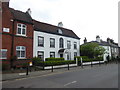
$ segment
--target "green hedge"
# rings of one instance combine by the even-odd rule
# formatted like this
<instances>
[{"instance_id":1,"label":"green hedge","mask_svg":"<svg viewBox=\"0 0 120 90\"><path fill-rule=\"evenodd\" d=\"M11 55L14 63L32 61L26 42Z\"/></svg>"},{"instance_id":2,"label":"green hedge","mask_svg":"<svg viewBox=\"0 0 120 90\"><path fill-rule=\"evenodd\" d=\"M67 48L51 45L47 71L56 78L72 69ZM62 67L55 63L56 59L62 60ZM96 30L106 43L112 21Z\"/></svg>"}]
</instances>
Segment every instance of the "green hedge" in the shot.
<instances>
[{"instance_id":1,"label":"green hedge","mask_svg":"<svg viewBox=\"0 0 120 90\"><path fill-rule=\"evenodd\" d=\"M97 58L93 58L92 61L103 61L103 57L95 57Z\"/></svg>"},{"instance_id":2,"label":"green hedge","mask_svg":"<svg viewBox=\"0 0 120 90\"><path fill-rule=\"evenodd\" d=\"M88 57L86 56L77 56L74 58L78 58L76 59L81 60L82 57L82 60L88 59Z\"/></svg>"},{"instance_id":3,"label":"green hedge","mask_svg":"<svg viewBox=\"0 0 120 90\"><path fill-rule=\"evenodd\" d=\"M53 58L46 58L45 61L64 61L64 58L55 58L51 57Z\"/></svg>"},{"instance_id":4,"label":"green hedge","mask_svg":"<svg viewBox=\"0 0 120 90\"><path fill-rule=\"evenodd\" d=\"M74 57L78 59L78 63L81 63L81 59L82 57L82 61L85 62L98 61L103 61L103 57L90 58L89 58L86 56L76 56L78 57Z\"/></svg>"},{"instance_id":5,"label":"green hedge","mask_svg":"<svg viewBox=\"0 0 120 90\"><path fill-rule=\"evenodd\" d=\"M17 64L16 64L14 68L18 68L25 67L29 66L29 63L19 63Z\"/></svg>"},{"instance_id":6,"label":"green hedge","mask_svg":"<svg viewBox=\"0 0 120 90\"><path fill-rule=\"evenodd\" d=\"M42 59L38 57L33 57L35 58L32 58L33 65L40 65L38 64L42 62Z\"/></svg>"},{"instance_id":7,"label":"green hedge","mask_svg":"<svg viewBox=\"0 0 120 90\"><path fill-rule=\"evenodd\" d=\"M68 64L73 64L77 62L74 60L65 60L63 61L49 61L41 62L40 65L44 66L42 65L47 66L51 66L54 65L52 66L60 65L64 65L70 63Z\"/></svg>"},{"instance_id":8,"label":"green hedge","mask_svg":"<svg viewBox=\"0 0 120 90\"><path fill-rule=\"evenodd\" d=\"M2 63L2 70L5 71L3 70L8 70L10 67L10 65L6 63Z\"/></svg>"}]
</instances>

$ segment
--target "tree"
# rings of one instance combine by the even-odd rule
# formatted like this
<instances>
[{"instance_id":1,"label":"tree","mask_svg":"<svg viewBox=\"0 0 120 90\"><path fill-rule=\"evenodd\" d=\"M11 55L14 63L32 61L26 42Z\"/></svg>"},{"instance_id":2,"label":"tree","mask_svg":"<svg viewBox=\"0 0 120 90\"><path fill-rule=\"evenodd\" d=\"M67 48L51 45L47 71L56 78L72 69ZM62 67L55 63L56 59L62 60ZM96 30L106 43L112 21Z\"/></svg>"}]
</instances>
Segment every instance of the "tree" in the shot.
<instances>
[{"instance_id":1,"label":"tree","mask_svg":"<svg viewBox=\"0 0 120 90\"><path fill-rule=\"evenodd\" d=\"M98 43L87 43L80 46L80 48L81 56L88 56L90 58L98 57L99 55L103 55L105 51L105 49L97 44Z\"/></svg>"}]
</instances>

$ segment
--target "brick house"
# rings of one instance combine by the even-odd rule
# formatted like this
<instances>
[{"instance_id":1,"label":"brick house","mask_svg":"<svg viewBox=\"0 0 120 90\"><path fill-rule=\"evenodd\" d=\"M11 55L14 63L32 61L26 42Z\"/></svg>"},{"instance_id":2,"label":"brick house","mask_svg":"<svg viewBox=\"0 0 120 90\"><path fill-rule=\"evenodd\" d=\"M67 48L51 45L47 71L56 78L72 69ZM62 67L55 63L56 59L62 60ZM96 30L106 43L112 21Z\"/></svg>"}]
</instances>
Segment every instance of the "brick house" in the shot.
<instances>
[{"instance_id":1,"label":"brick house","mask_svg":"<svg viewBox=\"0 0 120 90\"><path fill-rule=\"evenodd\" d=\"M17 60L14 61L13 65L19 66L20 68L20 64L30 62L32 58L36 56L42 58L40 57L44 57L43 59L50 57L62 57L66 59L67 60L73 60L74 58L74 56L78 56L80 55L79 48L80 42L80 38L71 30L61 27L61 23L60 26L57 26L41 22L37 21L32 19L30 9L29 9L25 12L20 11L9 7L9 0L6 0L6 2L0 2L0 7L1 5L0 11L2 15L2 17L0 17L1 20L2 18L2 27L0 30L0 38L1 36L0 40L2 44L2 47L0 47L0 61L2 61L2 63L5 63L9 65L9 69L12 63L11 62L11 61L13 57L17 56ZM42 45L44 41L45 47L41 46L41 43ZM45 39L43 42L43 38ZM42 36L42 41L41 39Z\"/></svg>"},{"instance_id":2,"label":"brick house","mask_svg":"<svg viewBox=\"0 0 120 90\"><path fill-rule=\"evenodd\" d=\"M4 62L2 63L6 63L10 64L11 58L15 56L17 56L17 60L13 63L16 64L28 62L30 62L30 61L33 56L33 24L32 19L30 15L30 9L27 10L29 11L23 12L16 10L13 9L9 7L9 0L6 2L1 2L2 6L2 30L0 30L0 36L2 36L2 48L0 48L0 53L3 53L0 56L0 61Z\"/></svg>"}]
</instances>

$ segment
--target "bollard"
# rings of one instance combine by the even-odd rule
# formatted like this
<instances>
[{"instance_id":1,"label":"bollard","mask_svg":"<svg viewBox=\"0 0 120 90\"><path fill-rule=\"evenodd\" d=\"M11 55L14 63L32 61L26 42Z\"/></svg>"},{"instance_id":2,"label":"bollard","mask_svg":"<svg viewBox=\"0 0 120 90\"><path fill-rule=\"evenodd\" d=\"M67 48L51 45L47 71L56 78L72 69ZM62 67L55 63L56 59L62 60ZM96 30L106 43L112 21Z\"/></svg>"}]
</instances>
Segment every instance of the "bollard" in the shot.
<instances>
[{"instance_id":1,"label":"bollard","mask_svg":"<svg viewBox=\"0 0 120 90\"><path fill-rule=\"evenodd\" d=\"M91 62L91 68L92 66L92 60Z\"/></svg>"},{"instance_id":2,"label":"bollard","mask_svg":"<svg viewBox=\"0 0 120 90\"><path fill-rule=\"evenodd\" d=\"M81 57L81 68L83 68L83 62Z\"/></svg>"},{"instance_id":3,"label":"bollard","mask_svg":"<svg viewBox=\"0 0 120 90\"><path fill-rule=\"evenodd\" d=\"M28 65L26 68L26 75L28 75Z\"/></svg>"},{"instance_id":4,"label":"bollard","mask_svg":"<svg viewBox=\"0 0 120 90\"><path fill-rule=\"evenodd\" d=\"M81 62L81 68L83 68L83 64Z\"/></svg>"},{"instance_id":5,"label":"bollard","mask_svg":"<svg viewBox=\"0 0 120 90\"><path fill-rule=\"evenodd\" d=\"M101 65L99 60L99 67Z\"/></svg>"},{"instance_id":6,"label":"bollard","mask_svg":"<svg viewBox=\"0 0 120 90\"><path fill-rule=\"evenodd\" d=\"M69 62L68 64L68 71L69 69Z\"/></svg>"},{"instance_id":7,"label":"bollard","mask_svg":"<svg viewBox=\"0 0 120 90\"><path fill-rule=\"evenodd\" d=\"M44 59L43 61L43 71L44 69Z\"/></svg>"},{"instance_id":8,"label":"bollard","mask_svg":"<svg viewBox=\"0 0 120 90\"><path fill-rule=\"evenodd\" d=\"M53 72L53 64L52 67L51 72Z\"/></svg>"}]
</instances>

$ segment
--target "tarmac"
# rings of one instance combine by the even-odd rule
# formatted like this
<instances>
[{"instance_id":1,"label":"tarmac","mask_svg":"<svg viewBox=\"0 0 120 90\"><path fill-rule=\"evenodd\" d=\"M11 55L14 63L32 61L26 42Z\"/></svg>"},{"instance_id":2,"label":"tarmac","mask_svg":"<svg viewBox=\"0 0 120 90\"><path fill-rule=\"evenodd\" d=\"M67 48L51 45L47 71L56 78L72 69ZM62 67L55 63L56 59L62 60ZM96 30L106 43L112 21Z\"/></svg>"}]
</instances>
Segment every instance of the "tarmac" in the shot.
<instances>
[{"instance_id":1,"label":"tarmac","mask_svg":"<svg viewBox=\"0 0 120 90\"><path fill-rule=\"evenodd\" d=\"M2 74L2 80L0 80L0 81L4 81L17 79L31 77L36 76L40 76L49 74L53 74L63 72L68 71L68 70L67 66L66 68L61 68L53 69L53 72L51 69L47 70L33 71L30 72L29 70L28 75L27 74L26 76L27 72L21 73L12 73L6 74ZM84 67L79 66L69 67L69 71L72 70L70 71L80 69L91 68L100 66L105 65L107 65L105 63L100 65L98 64L90 66L92 65L90 65L82 66Z\"/></svg>"}]
</instances>

